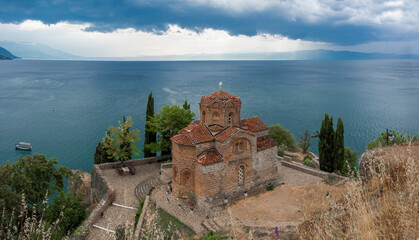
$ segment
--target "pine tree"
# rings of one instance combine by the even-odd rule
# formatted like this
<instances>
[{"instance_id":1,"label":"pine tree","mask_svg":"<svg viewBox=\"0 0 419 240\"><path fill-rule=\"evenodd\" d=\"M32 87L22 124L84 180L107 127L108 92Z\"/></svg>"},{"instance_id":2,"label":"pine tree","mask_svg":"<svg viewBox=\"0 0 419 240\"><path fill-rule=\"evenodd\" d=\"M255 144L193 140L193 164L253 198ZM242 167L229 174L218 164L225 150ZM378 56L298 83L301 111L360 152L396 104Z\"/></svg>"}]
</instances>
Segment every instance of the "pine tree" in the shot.
<instances>
[{"instance_id":1,"label":"pine tree","mask_svg":"<svg viewBox=\"0 0 419 240\"><path fill-rule=\"evenodd\" d=\"M111 132L108 130L105 135L105 136L102 141L102 162L100 163L113 162L115 161L114 157L109 154L108 153L109 148L105 147L111 144L109 143L112 141Z\"/></svg>"},{"instance_id":2,"label":"pine tree","mask_svg":"<svg viewBox=\"0 0 419 240\"><path fill-rule=\"evenodd\" d=\"M129 130L133 125L134 122L132 120L128 115L127 121L122 124L120 120L117 127L111 126L108 128L110 132L109 136L107 131L106 141L103 141L103 146L107 149L107 153L115 159L121 161L121 163L130 159L132 155L138 156L140 150L137 148L135 143L140 140L139 134L139 130L137 129L130 131Z\"/></svg>"},{"instance_id":3,"label":"pine tree","mask_svg":"<svg viewBox=\"0 0 419 240\"><path fill-rule=\"evenodd\" d=\"M344 139L344 128L343 121L340 117L338 120L335 136L334 149L334 171L341 174L345 164L345 160L344 156L345 152Z\"/></svg>"},{"instance_id":4,"label":"pine tree","mask_svg":"<svg viewBox=\"0 0 419 240\"><path fill-rule=\"evenodd\" d=\"M148 130L148 126L150 119L154 117L154 99L152 95L152 93L151 91L148 97L146 115L145 135L144 148L144 157L151 157L156 156L156 155L155 151L154 154L147 146L147 144L156 143L157 137L156 138L156 133Z\"/></svg>"}]
</instances>

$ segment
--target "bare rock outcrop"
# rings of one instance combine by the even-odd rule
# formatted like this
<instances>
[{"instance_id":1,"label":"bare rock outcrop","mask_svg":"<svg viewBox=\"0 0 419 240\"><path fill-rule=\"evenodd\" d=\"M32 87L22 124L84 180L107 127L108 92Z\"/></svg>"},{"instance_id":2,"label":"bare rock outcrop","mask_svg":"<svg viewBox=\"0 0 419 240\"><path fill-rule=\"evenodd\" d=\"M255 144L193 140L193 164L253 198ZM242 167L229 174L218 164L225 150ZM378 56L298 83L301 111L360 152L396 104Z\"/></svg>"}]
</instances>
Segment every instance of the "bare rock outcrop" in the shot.
<instances>
[{"instance_id":1,"label":"bare rock outcrop","mask_svg":"<svg viewBox=\"0 0 419 240\"><path fill-rule=\"evenodd\" d=\"M72 170L73 176L70 177L68 187L68 191L80 194L83 196L83 200L82 204L86 209L90 207L91 203L91 177L89 173L84 172L81 170Z\"/></svg>"}]
</instances>

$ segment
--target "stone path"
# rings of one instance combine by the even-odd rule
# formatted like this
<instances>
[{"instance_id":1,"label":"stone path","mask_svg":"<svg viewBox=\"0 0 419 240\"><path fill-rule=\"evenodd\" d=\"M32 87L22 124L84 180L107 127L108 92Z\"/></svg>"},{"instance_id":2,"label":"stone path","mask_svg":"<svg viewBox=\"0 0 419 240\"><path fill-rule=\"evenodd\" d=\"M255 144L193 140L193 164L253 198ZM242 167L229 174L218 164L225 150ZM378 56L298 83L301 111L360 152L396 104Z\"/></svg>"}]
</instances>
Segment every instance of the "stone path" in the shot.
<instances>
[{"instance_id":1,"label":"stone path","mask_svg":"<svg viewBox=\"0 0 419 240\"><path fill-rule=\"evenodd\" d=\"M229 214L222 208L218 206L201 206L198 208L193 208L193 210L188 206L181 202L171 194L168 190L168 185L158 186L152 193L151 200L157 204L157 206L163 208L167 212L174 216L182 222L190 227L199 235L204 232L211 231L217 231L222 230L226 228L230 228L234 225L241 225L241 223L236 220L231 218Z\"/></svg>"},{"instance_id":2,"label":"stone path","mask_svg":"<svg viewBox=\"0 0 419 240\"><path fill-rule=\"evenodd\" d=\"M152 177L142 182L137 185L134 191L134 193L137 199L140 200L145 199L145 198L153 187L157 187L165 184L160 178L159 176L155 176L157 177Z\"/></svg>"},{"instance_id":3,"label":"stone path","mask_svg":"<svg viewBox=\"0 0 419 240\"><path fill-rule=\"evenodd\" d=\"M104 213L104 217L95 222L94 225L103 228L113 231L115 231L116 227L121 224L124 225L132 225L134 221L136 210L125 208L113 205L108 207ZM114 234L98 228L93 227L89 235L88 239L103 239L105 240L110 239L114 239Z\"/></svg>"},{"instance_id":4,"label":"stone path","mask_svg":"<svg viewBox=\"0 0 419 240\"><path fill-rule=\"evenodd\" d=\"M136 167L137 170L135 175L120 175L116 173L114 169L107 169L101 170L115 189L116 195L115 205L110 206L105 210L103 218L101 218L93 224L99 227L109 229L107 230L115 231L117 225L123 224L130 225L134 224L135 215L139 205L139 202L135 192L137 186L143 182L147 182L155 176L159 176L160 167L160 163L155 163L151 164L147 164ZM87 239L92 240L101 240L114 239L114 234L109 232L108 231L93 227L91 229ZM156 182L152 182L152 186L156 184ZM116 205L126 206L127 208Z\"/></svg>"}]
</instances>

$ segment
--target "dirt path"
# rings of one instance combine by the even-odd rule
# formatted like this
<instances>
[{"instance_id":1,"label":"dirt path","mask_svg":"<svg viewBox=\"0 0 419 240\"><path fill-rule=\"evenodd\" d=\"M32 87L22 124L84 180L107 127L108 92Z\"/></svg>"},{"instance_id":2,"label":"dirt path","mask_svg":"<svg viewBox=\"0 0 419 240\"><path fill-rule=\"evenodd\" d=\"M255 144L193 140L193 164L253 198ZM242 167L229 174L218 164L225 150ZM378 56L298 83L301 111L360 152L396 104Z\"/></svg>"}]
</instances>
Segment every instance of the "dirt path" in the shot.
<instances>
[{"instance_id":1,"label":"dirt path","mask_svg":"<svg viewBox=\"0 0 419 240\"><path fill-rule=\"evenodd\" d=\"M238 219L247 225L254 226L258 226L263 225L267 227L269 226L273 227L281 225L296 225L301 223L303 216L301 212L303 203L309 203L314 207L318 207L329 202L329 200L334 198L344 191L344 188L331 186L323 183L321 178L307 174L282 166L281 167L280 174L285 184L277 187L272 191L267 192L241 200L231 205L228 210L233 217ZM329 191L329 196L326 195Z\"/></svg>"}]
</instances>

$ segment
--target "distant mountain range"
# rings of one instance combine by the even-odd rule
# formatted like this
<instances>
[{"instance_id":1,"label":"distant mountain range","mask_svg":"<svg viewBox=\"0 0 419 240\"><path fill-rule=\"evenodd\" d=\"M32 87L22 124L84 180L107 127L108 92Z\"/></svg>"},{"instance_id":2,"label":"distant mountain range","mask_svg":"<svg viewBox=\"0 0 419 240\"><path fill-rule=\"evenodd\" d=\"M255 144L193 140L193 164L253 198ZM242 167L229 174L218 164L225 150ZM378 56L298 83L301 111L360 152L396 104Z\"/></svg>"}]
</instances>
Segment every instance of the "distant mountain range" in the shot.
<instances>
[{"instance_id":1,"label":"distant mountain range","mask_svg":"<svg viewBox=\"0 0 419 240\"><path fill-rule=\"evenodd\" d=\"M385 59L414 59L419 60L419 55L411 54L402 55L398 54L376 53L369 53L345 51L324 50L320 49L318 50L306 50L290 52L253 53L238 53L216 54L199 54L177 55L155 56L122 57L106 58L85 58L91 60L99 60L122 61L176 61L183 61L228 60L302 60L362 60Z\"/></svg>"},{"instance_id":2,"label":"distant mountain range","mask_svg":"<svg viewBox=\"0 0 419 240\"><path fill-rule=\"evenodd\" d=\"M47 60L51 59L52 60L62 60L81 59L81 57L77 56L46 46L47 45L36 44L28 42L0 41L0 46L15 54L21 58L26 59L38 59Z\"/></svg>"},{"instance_id":3,"label":"distant mountain range","mask_svg":"<svg viewBox=\"0 0 419 240\"><path fill-rule=\"evenodd\" d=\"M419 60L419 55L411 54L402 55L398 54L376 53L369 53L345 51L324 50L320 49L318 50L306 50L290 52L253 53L240 53L218 54L205 54L183 55L157 56L152 56L129 58L117 58L120 60L193 60L362 60L385 59L414 59ZM115 57L113 60L117 60Z\"/></svg>"},{"instance_id":4,"label":"distant mountain range","mask_svg":"<svg viewBox=\"0 0 419 240\"><path fill-rule=\"evenodd\" d=\"M10 60L20 58L14 55L10 52L4 48L0 47L0 60Z\"/></svg>"},{"instance_id":5,"label":"distant mountain range","mask_svg":"<svg viewBox=\"0 0 419 240\"><path fill-rule=\"evenodd\" d=\"M82 57L74 55L43 45L24 42L0 41L0 59L11 59L16 58L15 54L21 58L26 59L59 60L85 60L108 61L177 61L222 60L362 60L385 59L412 59L419 60L419 55L413 54L407 54L371 53L347 51L338 51L318 49L319 50L306 50L290 52L253 53L237 53L215 54L193 54L177 55L155 56L121 57Z\"/></svg>"}]
</instances>

